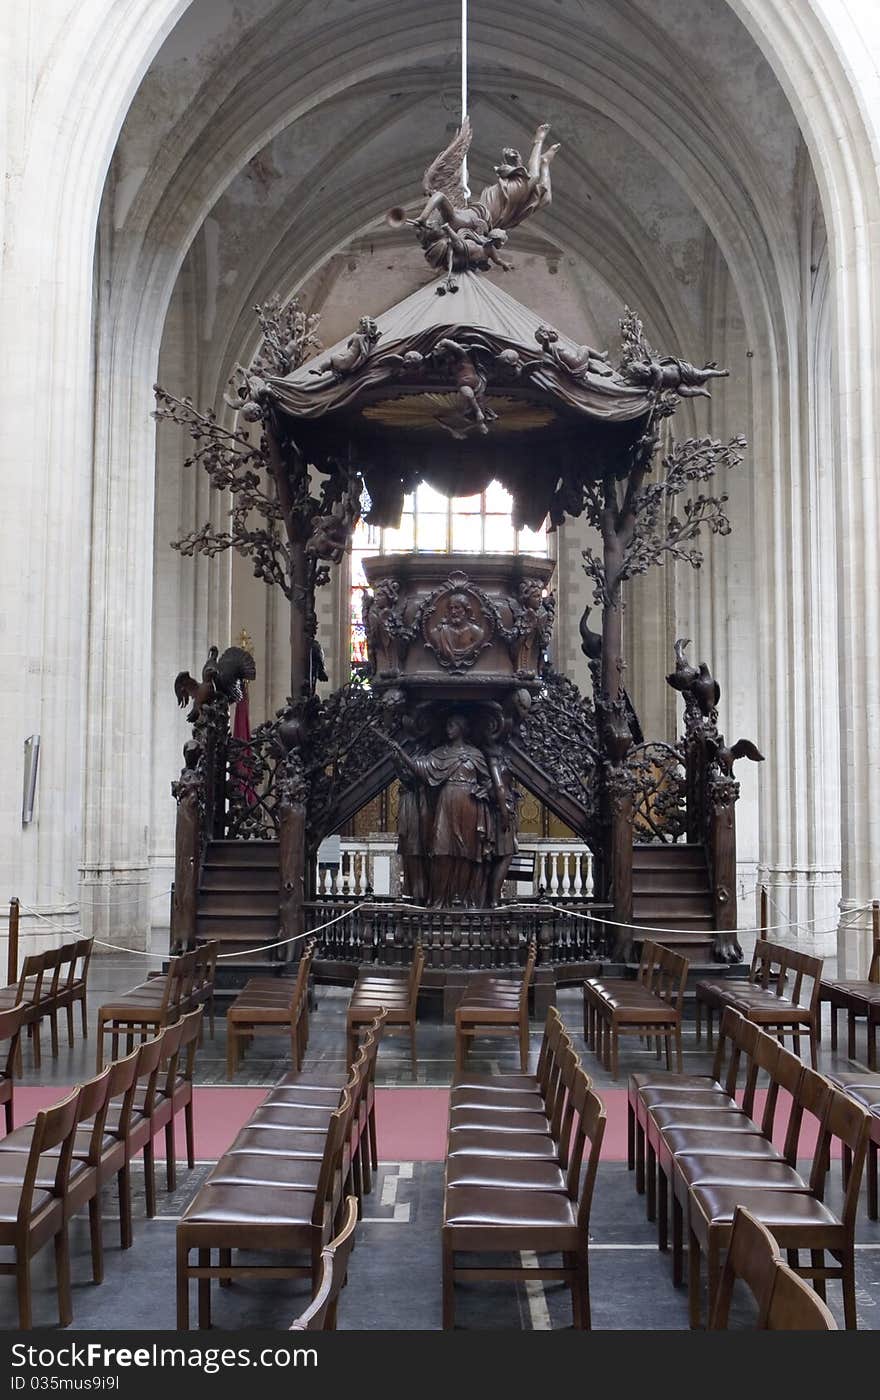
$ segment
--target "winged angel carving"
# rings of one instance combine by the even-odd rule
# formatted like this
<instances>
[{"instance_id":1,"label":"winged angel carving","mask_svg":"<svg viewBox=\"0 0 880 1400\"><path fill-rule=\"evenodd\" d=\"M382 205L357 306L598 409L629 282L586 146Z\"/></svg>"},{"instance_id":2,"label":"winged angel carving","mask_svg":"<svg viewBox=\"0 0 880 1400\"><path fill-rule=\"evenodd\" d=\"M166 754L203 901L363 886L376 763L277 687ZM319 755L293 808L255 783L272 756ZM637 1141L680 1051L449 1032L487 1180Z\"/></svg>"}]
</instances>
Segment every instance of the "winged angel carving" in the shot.
<instances>
[{"instance_id":1,"label":"winged angel carving","mask_svg":"<svg viewBox=\"0 0 880 1400\"><path fill-rule=\"evenodd\" d=\"M437 290L440 294L459 290L453 274L498 266L506 271L513 266L498 252L507 243L508 231L551 201L550 165L559 145L545 146L549 125L538 126L527 164L515 148L504 148L501 163L494 167L496 180L482 190L477 201L466 196L462 168L473 138L470 119L466 116L460 129L444 151L435 158L424 174L423 187L427 200L417 219L409 220L401 207L389 211L388 220L393 225L412 224L430 266L446 270L446 277Z\"/></svg>"}]
</instances>

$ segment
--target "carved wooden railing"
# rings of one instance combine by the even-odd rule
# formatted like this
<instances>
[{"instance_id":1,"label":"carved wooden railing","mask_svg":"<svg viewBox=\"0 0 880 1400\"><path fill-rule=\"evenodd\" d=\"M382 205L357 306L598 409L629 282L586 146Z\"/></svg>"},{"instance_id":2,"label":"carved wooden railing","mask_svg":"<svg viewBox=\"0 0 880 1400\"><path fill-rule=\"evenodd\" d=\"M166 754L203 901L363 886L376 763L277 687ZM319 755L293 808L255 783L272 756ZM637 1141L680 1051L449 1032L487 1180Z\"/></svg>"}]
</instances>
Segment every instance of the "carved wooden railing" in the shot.
<instances>
[{"instance_id":1,"label":"carved wooden railing","mask_svg":"<svg viewBox=\"0 0 880 1400\"><path fill-rule=\"evenodd\" d=\"M626 756L626 765L634 780L633 817L633 838L636 844L674 844L686 836L688 821L686 806L686 776L680 748L663 742L649 742L633 747Z\"/></svg>"},{"instance_id":2,"label":"carved wooden railing","mask_svg":"<svg viewBox=\"0 0 880 1400\"><path fill-rule=\"evenodd\" d=\"M308 902L305 907L305 929L319 928L317 958L324 963L405 965L411 960L414 943L421 940L428 969L461 969L469 971L520 965L525 947L532 938L538 940L538 964L557 965L582 962L608 956L608 941L604 926L591 920L591 911L599 915L609 912L608 906L582 905L568 914L538 904L522 907L511 905L489 910L451 909L417 909L396 901L373 901L359 908L350 903L351 917L339 920L348 901L333 899Z\"/></svg>"}]
</instances>

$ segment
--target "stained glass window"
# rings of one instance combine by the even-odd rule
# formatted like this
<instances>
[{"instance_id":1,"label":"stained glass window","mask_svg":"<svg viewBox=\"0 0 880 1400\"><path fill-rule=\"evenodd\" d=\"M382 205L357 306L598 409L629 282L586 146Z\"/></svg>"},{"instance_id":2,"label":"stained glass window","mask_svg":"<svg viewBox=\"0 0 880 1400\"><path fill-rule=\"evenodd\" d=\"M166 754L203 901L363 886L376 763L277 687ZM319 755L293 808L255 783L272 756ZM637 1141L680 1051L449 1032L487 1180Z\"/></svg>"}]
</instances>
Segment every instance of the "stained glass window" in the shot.
<instances>
[{"instance_id":1,"label":"stained glass window","mask_svg":"<svg viewBox=\"0 0 880 1400\"><path fill-rule=\"evenodd\" d=\"M420 551L484 554L497 553L524 553L546 557L550 548L545 524L539 530L515 529L512 520L512 496L498 481L491 483L483 492L467 497L447 498L424 482L405 499L399 528L380 528L359 522L353 537L351 555L350 646L352 668L367 661L366 640L362 617L363 599L367 584L363 569L363 558L368 555Z\"/></svg>"}]
</instances>

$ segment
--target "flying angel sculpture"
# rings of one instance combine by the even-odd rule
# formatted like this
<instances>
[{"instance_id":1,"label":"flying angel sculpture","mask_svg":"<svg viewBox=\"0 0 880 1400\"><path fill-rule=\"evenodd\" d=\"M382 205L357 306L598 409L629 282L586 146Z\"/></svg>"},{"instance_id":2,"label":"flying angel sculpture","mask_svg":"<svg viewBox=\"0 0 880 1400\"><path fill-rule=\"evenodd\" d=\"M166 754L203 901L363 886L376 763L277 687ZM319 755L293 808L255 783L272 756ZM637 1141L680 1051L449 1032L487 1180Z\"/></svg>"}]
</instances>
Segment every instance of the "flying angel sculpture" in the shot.
<instances>
[{"instance_id":1,"label":"flying angel sculpture","mask_svg":"<svg viewBox=\"0 0 880 1400\"><path fill-rule=\"evenodd\" d=\"M394 227L411 224L430 266L446 270L446 277L437 289L439 294L459 290L453 274L499 267L507 271L513 266L498 252L506 244L509 231L538 209L546 207L551 201L550 165L559 145L544 148L550 126L543 124L537 128L527 165L516 148L504 148L501 164L494 166L496 180L482 190L477 200L467 199L462 169L472 141L471 120L466 116L457 134L426 170L422 183L427 200L417 219L408 220L405 209L398 206L388 212L388 222Z\"/></svg>"}]
</instances>

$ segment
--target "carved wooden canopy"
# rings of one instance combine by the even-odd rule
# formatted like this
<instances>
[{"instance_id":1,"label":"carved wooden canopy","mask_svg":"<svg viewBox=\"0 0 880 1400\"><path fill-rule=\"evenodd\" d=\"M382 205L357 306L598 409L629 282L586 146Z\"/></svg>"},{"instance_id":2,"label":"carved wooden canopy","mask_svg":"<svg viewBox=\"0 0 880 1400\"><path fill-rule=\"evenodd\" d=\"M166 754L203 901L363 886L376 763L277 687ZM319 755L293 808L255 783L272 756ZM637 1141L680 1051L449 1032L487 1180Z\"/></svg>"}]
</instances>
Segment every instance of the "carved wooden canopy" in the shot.
<instances>
[{"instance_id":1,"label":"carved wooden canopy","mask_svg":"<svg viewBox=\"0 0 880 1400\"><path fill-rule=\"evenodd\" d=\"M490 281L467 272L458 277L458 292L437 296L437 283L428 284L376 319L364 316L354 334L285 377L267 378L268 391L277 408L292 421L293 438L312 464L327 471L342 463L363 473L371 503L365 518L373 524L396 524L404 495L423 479L448 495L476 493L496 478L513 494L515 523L537 528L549 513L554 524L581 510L583 481L600 478L613 463L625 475L631 452L657 399L653 389L612 366L604 352L576 344Z\"/></svg>"}]
</instances>

